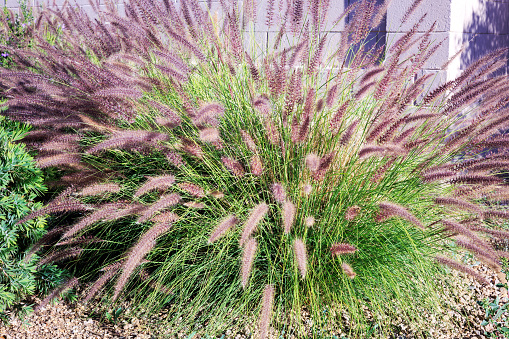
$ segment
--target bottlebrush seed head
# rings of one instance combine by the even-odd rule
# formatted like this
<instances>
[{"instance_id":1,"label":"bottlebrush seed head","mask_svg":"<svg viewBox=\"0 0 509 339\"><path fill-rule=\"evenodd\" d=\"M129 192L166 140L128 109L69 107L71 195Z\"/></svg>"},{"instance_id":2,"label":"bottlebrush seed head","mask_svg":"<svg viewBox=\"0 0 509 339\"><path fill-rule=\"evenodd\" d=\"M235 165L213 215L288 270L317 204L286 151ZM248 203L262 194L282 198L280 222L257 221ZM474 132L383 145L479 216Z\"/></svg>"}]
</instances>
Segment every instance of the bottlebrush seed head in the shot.
<instances>
[{"instance_id":1,"label":"bottlebrush seed head","mask_svg":"<svg viewBox=\"0 0 509 339\"><path fill-rule=\"evenodd\" d=\"M352 268L351 266L346 263L343 263L341 266L343 270L343 271L350 279L354 279L356 275L356 274Z\"/></svg>"},{"instance_id":2,"label":"bottlebrush seed head","mask_svg":"<svg viewBox=\"0 0 509 339\"><path fill-rule=\"evenodd\" d=\"M246 243L243 253L241 272L242 287L245 288L247 285L252 268L253 262L255 257L258 244L256 240L251 237Z\"/></svg>"},{"instance_id":3,"label":"bottlebrush seed head","mask_svg":"<svg viewBox=\"0 0 509 339\"><path fill-rule=\"evenodd\" d=\"M300 274L303 279L305 278L307 270L307 255L306 248L304 242L300 239L296 239L294 242L294 253Z\"/></svg>"},{"instance_id":4,"label":"bottlebrush seed head","mask_svg":"<svg viewBox=\"0 0 509 339\"><path fill-rule=\"evenodd\" d=\"M313 153L311 153L306 156L305 161L307 166L311 172L315 172L318 170L320 163L320 157Z\"/></svg>"},{"instance_id":5,"label":"bottlebrush seed head","mask_svg":"<svg viewBox=\"0 0 509 339\"><path fill-rule=\"evenodd\" d=\"M355 205L354 206L350 206L347 210L345 214L345 219L349 221L352 221L358 215L361 210L361 209L359 206Z\"/></svg>"},{"instance_id":6,"label":"bottlebrush seed head","mask_svg":"<svg viewBox=\"0 0 509 339\"><path fill-rule=\"evenodd\" d=\"M282 184L280 183L275 183L271 186L272 192L274 197L277 202L282 203L286 200L286 193L284 188Z\"/></svg>"},{"instance_id":7,"label":"bottlebrush seed head","mask_svg":"<svg viewBox=\"0 0 509 339\"><path fill-rule=\"evenodd\" d=\"M331 247L331 253L334 255L348 254L355 253L357 250L358 249L351 245L346 243L334 243Z\"/></svg>"},{"instance_id":8,"label":"bottlebrush seed head","mask_svg":"<svg viewBox=\"0 0 509 339\"><path fill-rule=\"evenodd\" d=\"M296 213L296 208L294 204L290 201L288 200L284 202L282 212L283 221L284 229L284 234L289 234L293 225Z\"/></svg>"},{"instance_id":9,"label":"bottlebrush seed head","mask_svg":"<svg viewBox=\"0 0 509 339\"><path fill-rule=\"evenodd\" d=\"M312 227L315 223L315 218L312 216L308 216L307 218L306 216L305 222L305 226L308 227Z\"/></svg>"}]
</instances>

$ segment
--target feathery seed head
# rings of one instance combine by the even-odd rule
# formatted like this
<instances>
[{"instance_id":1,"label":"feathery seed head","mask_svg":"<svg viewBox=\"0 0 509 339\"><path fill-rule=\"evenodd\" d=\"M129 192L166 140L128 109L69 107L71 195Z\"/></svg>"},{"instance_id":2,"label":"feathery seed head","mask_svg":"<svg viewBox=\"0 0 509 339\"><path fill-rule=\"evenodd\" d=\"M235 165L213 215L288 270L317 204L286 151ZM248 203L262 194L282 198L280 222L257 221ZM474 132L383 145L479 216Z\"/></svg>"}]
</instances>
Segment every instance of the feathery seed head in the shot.
<instances>
[{"instance_id":1,"label":"feathery seed head","mask_svg":"<svg viewBox=\"0 0 509 339\"><path fill-rule=\"evenodd\" d=\"M302 192L303 192L305 196L309 196L309 193L310 195L313 189L313 186L310 184L305 184L302 188Z\"/></svg>"},{"instance_id":2,"label":"feathery seed head","mask_svg":"<svg viewBox=\"0 0 509 339\"><path fill-rule=\"evenodd\" d=\"M239 241L241 246L246 242L251 235L255 231L258 224L266 215L269 209L267 203L260 203L252 210L248 218L243 227L243 232Z\"/></svg>"},{"instance_id":3,"label":"feathery seed head","mask_svg":"<svg viewBox=\"0 0 509 339\"><path fill-rule=\"evenodd\" d=\"M305 278L307 270L307 253L306 248L304 242L300 239L295 239L294 244L294 253L299 270L303 279Z\"/></svg>"},{"instance_id":4,"label":"feathery seed head","mask_svg":"<svg viewBox=\"0 0 509 339\"><path fill-rule=\"evenodd\" d=\"M282 203L286 200L286 193L284 188L282 184L277 182L272 184L271 188L274 198L277 202Z\"/></svg>"},{"instance_id":5,"label":"feathery seed head","mask_svg":"<svg viewBox=\"0 0 509 339\"><path fill-rule=\"evenodd\" d=\"M448 236L497 271L501 254L482 236L509 239L508 232L490 226L509 216L500 202L509 198L500 172L509 165L509 136L492 134L509 128L509 80L495 72L506 64L507 49L500 49L470 64L459 77L431 90L431 74L420 74L441 43L430 44L435 25L419 34L425 16L418 17L392 46L368 43L369 31L382 22L390 0L376 7L374 0L362 0L352 5L330 26L325 23L331 3L325 1L267 1L267 24L277 27L274 46L260 53L246 49L250 32L259 32L255 0L245 0L240 14L235 1L219 1L223 22L209 15L196 0L182 0L178 10L173 1L132 0L125 5L126 17L119 14L110 3L95 21L83 13L65 9L46 12L38 18L38 27L66 24L61 43L52 46L43 34L34 32L34 48L10 46L8 51L18 68L0 70L1 86L7 99L2 115L30 123L36 130L22 140L39 153L38 166L72 170L52 185L74 185L76 193L67 192L39 210L27 211L18 224L50 213L75 212L78 218L70 227L51 229L25 256L26 261L43 246L57 245L42 257L39 264L71 258L92 267L87 276L99 273L85 300L89 300L113 279L113 301L117 300L132 276L133 302L160 302L159 293L170 294L169 286L179 286L182 300L195 300L182 311L194 315L195 307L236 295L213 284L239 281L220 262L239 249L226 234L240 237L240 281L246 293L256 293L264 285L260 317L260 337L268 337L276 288L281 294L276 310L295 304L316 312L316 303L310 303L297 279L299 275L316 286L318 275L308 274L307 264L334 271L336 263L319 250L330 245L331 255L338 255L345 277L355 278L355 271L342 259L367 243L373 246L356 256L356 269L365 275L355 283L373 299L386 300L386 295L396 295L397 279L404 279L399 262L429 269L430 276L416 276L425 295L437 273L429 263L433 256L449 250L442 240ZM324 301L338 295L357 314L363 314L350 301L358 290L332 283L322 290ZM379 289L366 288L376 280L374 273L381 266L394 273L394 284L381 284ZM475 272L440 255L435 261L475 276ZM325 27L341 28L339 43L326 45L329 35ZM260 271L250 289L246 288L258 256ZM294 264L283 256L289 239L293 248ZM274 214L268 213L267 192L275 198ZM237 304L244 313L249 304L225 299L224 305ZM403 17L408 20L421 0L415 0ZM397 261L369 260L368 256L401 258ZM384 307L370 310L383 320ZM239 231L240 215L246 215L246 207L251 208ZM376 214L375 220L360 220L361 206L363 217ZM81 251L76 245L85 244L94 251ZM171 236L158 238L174 225ZM297 224L297 207L302 210L302 220ZM311 230L317 216L321 229ZM300 194L284 191L299 186ZM208 193L203 189L211 187L222 190ZM96 233L106 240L94 243ZM283 230L283 239L278 238L279 224ZM337 236L337 244L324 234ZM98 202L93 208L81 202ZM338 22L349 15L344 27ZM462 123L457 117L468 111ZM378 246L389 239L391 246ZM208 0L208 11L216 10ZM417 51L408 59L407 51ZM198 284L193 277L205 280Z\"/></svg>"},{"instance_id":6,"label":"feathery seed head","mask_svg":"<svg viewBox=\"0 0 509 339\"><path fill-rule=\"evenodd\" d=\"M251 173L256 176L261 176L263 173L263 166L262 161L260 156L256 155L254 155L251 159L250 163Z\"/></svg>"},{"instance_id":7,"label":"feathery seed head","mask_svg":"<svg viewBox=\"0 0 509 339\"><path fill-rule=\"evenodd\" d=\"M239 177L243 177L245 173L244 169L241 164L241 163L228 157L223 156L221 159L222 162L228 170L230 170L235 176Z\"/></svg>"},{"instance_id":8,"label":"feathery seed head","mask_svg":"<svg viewBox=\"0 0 509 339\"><path fill-rule=\"evenodd\" d=\"M310 171L315 172L318 170L320 163L320 159L316 154L312 153L311 153L307 155L305 159L306 164Z\"/></svg>"},{"instance_id":9,"label":"feathery seed head","mask_svg":"<svg viewBox=\"0 0 509 339\"><path fill-rule=\"evenodd\" d=\"M295 218L296 212L296 208L294 204L290 201L286 200L283 205L282 212L282 216L284 228L284 234L289 234L293 225Z\"/></svg>"},{"instance_id":10,"label":"feathery seed head","mask_svg":"<svg viewBox=\"0 0 509 339\"><path fill-rule=\"evenodd\" d=\"M203 189L199 186L198 185L186 182L182 182L184 183L178 183L179 188L196 197L198 197L200 198L205 196L205 193Z\"/></svg>"},{"instance_id":11,"label":"feathery seed head","mask_svg":"<svg viewBox=\"0 0 509 339\"><path fill-rule=\"evenodd\" d=\"M331 253L334 255L349 254L353 253L357 251L357 248L349 244L345 243L334 243L331 247Z\"/></svg>"},{"instance_id":12,"label":"feathery seed head","mask_svg":"<svg viewBox=\"0 0 509 339\"><path fill-rule=\"evenodd\" d=\"M208 240L208 244L212 243L225 234L227 230L228 230L239 222L235 215L229 215L229 216L222 220L216 228L211 234Z\"/></svg>"},{"instance_id":13,"label":"feathery seed head","mask_svg":"<svg viewBox=\"0 0 509 339\"><path fill-rule=\"evenodd\" d=\"M356 275L355 271L354 271L350 265L346 263L342 263L341 268L342 266L343 271L350 279L354 279Z\"/></svg>"},{"instance_id":14,"label":"feathery seed head","mask_svg":"<svg viewBox=\"0 0 509 339\"><path fill-rule=\"evenodd\" d=\"M359 206L355 205L353 206L351 206L346 210L345 215L345 219L349 221L351 221L356 218L356 217L359 213L361 210L361 208Z\"/></svg>"},{"instance_id":15,"label":"feathery seed head","mask_svg":"<svg viewBox=\"0 0 509 339\"><path fill-rule=\"evenodd\" d=\"M312 227L315 223L315 218L313 216L310 216L306 217L306 218L304 223L306 227Z\"/></svg>"},{"instance_id":16,"label":"feathery seed head","mask_svg":"<svg viewBox=\"0 0 509 339\"><path fill-rule=\"evenodd\" d=\"M252 268L258 244L254 238L250 238L246 243L244 247L242 262L241 273L241 280L242 286L244 289L247 285Z\"/></svg>"},{"instance_id":17,"label":"feathery seed head","mask_svg":"<svg viewBox=\"0 0 509 339\"><path fill-rule=\"evenodd\" d=\"M266 285L263 292L262 301L262 306L260 314L259 326L260 330L260 339L264 339L268 338L269 329L274 300L275 290L272 285Z\"/></svg>"}]
</instances>

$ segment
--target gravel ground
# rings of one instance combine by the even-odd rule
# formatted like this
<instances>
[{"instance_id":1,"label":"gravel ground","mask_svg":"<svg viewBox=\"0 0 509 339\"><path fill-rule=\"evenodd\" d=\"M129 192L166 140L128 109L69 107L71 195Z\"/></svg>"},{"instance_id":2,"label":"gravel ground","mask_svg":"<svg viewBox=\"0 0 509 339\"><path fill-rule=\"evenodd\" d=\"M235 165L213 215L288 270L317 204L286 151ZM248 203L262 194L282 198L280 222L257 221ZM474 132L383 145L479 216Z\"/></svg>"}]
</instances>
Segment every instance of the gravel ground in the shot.
<instances>
[{"instance_id":1,"label":"gravel ground","mask_svg":"<svg viewBox=\"0 0 509 339\"><path fill-rule=\"evenodd\" d=\"M69 339L102 338L137 338L141 339L162 338L164 333L173 338L190 338L188 333L172 333L171 329L153 327L153 320L147 320L120 318L115 324L103 323L88 317L90 310L80 304L74 306L61 302L54 305L49 305L28 317L25 322L16 319L12 320L10 327L0 327L0 339ZM444 311L441 317L431 314L422 314L423 323L409 326L402 323L400 319L394 319L393 325L401 331L391 337L397 339L407 339L414 338L419 326L427 326L431 338L444 339L465 339L484 338L484 330L490 330L489 326L481 328L480 324L484 319L484 310L475 301L499 296L502 302L508 302L506 291L495 286L499 281L497 276L483 265L479 265L474 268L484 275L490 282L489 286L482 286L474 280L453 272L450 280L457 288L458 294L444 297L446 302L453 308ZM229 330L222 339L230 339L256 338L256 330L254 335L246 334L232 335ZM270 339L281 338L294 338L293 336L283 337L273 332ZM341 331L334 331L334 334L341 338ZM201 338L196 335L193 339Z\"/></svg>"}]
</instances>

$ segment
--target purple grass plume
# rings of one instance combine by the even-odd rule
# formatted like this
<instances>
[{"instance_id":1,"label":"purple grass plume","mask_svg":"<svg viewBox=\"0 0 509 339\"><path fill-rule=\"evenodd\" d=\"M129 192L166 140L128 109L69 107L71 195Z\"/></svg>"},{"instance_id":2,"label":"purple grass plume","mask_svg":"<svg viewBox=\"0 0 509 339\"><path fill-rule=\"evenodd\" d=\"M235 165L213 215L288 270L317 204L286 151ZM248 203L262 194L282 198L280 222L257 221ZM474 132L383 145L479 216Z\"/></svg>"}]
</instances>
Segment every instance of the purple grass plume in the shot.
<instances>
[{"instance_id":1,"label":"purple grass plume","mask_svg":"<svg viewBox=\"0 0 509 339\"><path fill-rule=\"evenodd\" d=\"M273 194L274 198L277 202L282 203L286 200L286 192L282 184L277 182L271 185L271 190Z\"/></svg>"},{"instance_id":2,"label":"purple grass plume","mask_svg":"<svg viewBox=\"0 0 509 339\"><path fill-rule=\"evenodd\" d=\"M121 266L121 262L117 262L115 267L107 270L90 286L84 299L83 300L84 303L86 303L92 299L101 290L103 286L115 276L118 272L118 270Z\"/></svg>"},{"instance_id":3,"label":"purple grass plume","mask_svg":"<svg viewBox=\"0 0 509 339\"><path fill-rule=\"evenodd\" d=\"M354 253L358 250L354 246L346 243L335 243L331 246L330 250L333 255L350 254Z\"/></svg>"},{"instance_id":4,"label":"purple grass plume","mask_svg":"<svg viewBox=\"0 0 509 339\"><path fill-rule=\"evenodd\" d=\"M355 271L354 271L350 265L346 263L342 263L341 267L343 271L350 279L354 279L356 275Z\"/></svg>"},{"instance_id":5,"label":"purple grass plume","mask_svg":"<svg viewBox=\"0 0 509 339\"><path fill-rule=\"evenodd\" d=\"M129 208L136 205L130 206L125 203L109 203L100 206L94 212L83 218L73 225L62 235L62 239L68 238L87 228L89 226L97 222L104 220L114 220L128 215L134 211Z\"/></svg>"},{"instance_id":6,"label":"purple grass plume","mask_svg":"<svg viewBox=\"0 0 509 339\"><path fill-rule=\"evenodd\" d=\"M180 195L175 193L170 194L161 196L161 198L150 206L142 211L141 210L141 215L136 222L140 223L144 222L149 219L157 212L161 210L175 205L179 203L181 199Z\"/></svg>"},{"instance_id":7,"label":"purple grass plume","mask_svg":"<svg viewBox=\"0 0 509 339\"><path fill-rule=\"evenodd\" d=\"M260 203L252 210L248 218L243 227L243 232L239 240L239 244L242 246L248 239L255 230L259 222L264 218L267 213L269 209L268 205L265 203Z\"/></svg>"},{"instance_id":8,"label":"purple grass plume","mask_svg":"<svg viewBox=\"0 0 509 339\"><path fill-rule=\"evenodd\" d=\"M305 278L307 271L307 254L306 247L303 241L302 240L297 238L294 242L294 253L300 274L303 279Z\"/></svg>"},{"instance_id":9,"label":"purple grass plume","mask_svg":"<svg viewBox=\"0 0 509 339\"><path fill-rule=\"evenodd\" d=\"M313 153L310 153L306 156L305 161L305 162L307 166L311 172L315 172L318 170L320 163L320 159L317 155Z\"/></svg>"},{"instance_id":10,"label":"purple grass plume","mask_svg":"<svg viewBox=\"0 0 509 339\"><path fill-rule=\"evenodd\" d=\"M243 177L245 173L244 169L240 162L239 162L228 157L227 157L222 156L221 160L227 169L231 171L235 176L239 177Z\"/></svg>"},{"instance_id":11,"label":"purple grass plume","mask_svg":"<svg viewBox=\"0 0 509 339\"><path fill-rule=\"evenodd\" d=\"M181 183L177 184L177 186L191 195L200 198L205 196L205 191L199 186L198 185L186 182Z\"/></svg>"},{"instance_id":12,"label":"purple grass plume","mask_svg":"<svg viewBox=\"0 0 509 339\"><path fill-rule=\"evenodd\" d=\"M81 190L78 194L82 196L92 196L104 193L116 193L120 192L121 188L121 186L117 184L113 183L107 183L103 184L94 184L86 187Z\"/></svg>"},{"instance_id":13,"label":"purple grass plume","mask_svg":"<svg viewBox=\"0 0 509 339\"><path fill-rule=\"evenodd\" d=\"M51 203L38 210L32 212L27 215L18 221L15 225L21 224L27 221L43 215L62 212L68 212L87 211L93 208L78 201L71 200L67 201L55 203Z\"/></svg>"},{"instance_id":14,"label":"purple grass plume","mask_svg":"<svg viewBox=\"0 0 509 339\"><path fill-rule=\"evenodd\" d=\"M314 226L315 222L315 218L312 216L308 216L307 218L306 216L304 223L306 227L310 227Z\"/></svg>"},{"instance_id":15,"label":"purple grass plume","mask_svg":"<svg viewBox=\"0 0 509 339\"><path fill-rule=\"evenodd\" d=\"M173 223L179 220L179 216L176 213L168 211L166 212L165 212L158 214L150 219L150 220L154 222L167 223Z\"/></svg>"},{"instance_id":16,"label":"purple grass plume","mask_svg":"<svg viewBox=\"0 0 509 339\"><path fill-rule=\"evenodd\" d=\"M348 208L345 213L345 219L349 221L351 221L355 219L357 217L361 210L361 207L356 205L353 205Z\"/></svg>"},{"instance_id":17,"label":"purple grass plume","mask_svg":"<svg viewBox=\"0 0 509 339\"><path fill-rule=\"evenodd\" d=\"M253 238L249 238L246 243L244 247L242 260L241 273L241 284L244 289L247 285L252 268L254 259L256 254L257 246L258 246L257 241Z\"/></svg>"},{"instance_id":18,"label":"purple grass plume","mask_svg":"<svg viewBox=\"0 0 509 339\"><path fill-rule=\"evenodd\" d=\"M252 137L245 131L244 130L240 130L242 138L244 142L250 151L254 153L256 152L256 144Z\"/></svg>"},{"instance_id":19,"label":"purple grass plume","mask_svg":"<svg viewBox=\"0 0 509 339\"><path fill-rule=\"evenodd\" d=\"M80 164L81 158L80 154L64 153L43 157L37 158L37 163L38 167L43 168L64 165L72 166L76 166Z\"/></svg>"},{"instance_id":20,"label":"purple grass plume","mask_svg":"<svg viewBox=\"0 0 509 339\"><path fill-rule=\"evenodd\" d=\"M68 249L58 250L53 252L40 259L37 265L39 267L46 264L51 263L58 262L72 258L77 257L83 252L83 249L79 247L73 247Z\"/></svg>"},{"instance_id":21,"label":"purple grass plume","mask_svg":"<svg viewBox=\"0 0 509 339\"><path fill-rule=\"evenodd\" d=\"M263 166L261 158L259 155L255 155L251 158L250 163L250 165L251 173L256 176L261 176L263 173Z\"/></svg>"},{"instance_id":22,"label":"purple grass plume","mask_svg":"<svg viewBox=\"0 0 509 339\"><path fill-rule=\"evenodd\" d=\"M260 339L267 339L268 337L273 307L275 294L275 290L273 286L268 284L264 289L262 299L262 306L259 321L259 325Z\"/></svg>"},{"instance_id":23,"label":"purple grass plume","mask_svg":"<svg viewBox=\"0 0 509 339\"><path fill-rule=\"evenodd\" d=\"M201 141L210 143L217 142L221 140L219 132L220 131L216 128L211 127L213 128L205 128L199 131L199 137Z\"/></svg>"},{"instance_id":24,"label":"purple grass plume","mask_svg":"<svg viewBox=\"0 0 509 339\"><path fill-rule=\"evenodd\" d=\"M34 309L35 312L39 311L42 308L49 304L50 301L57 297L61 294L65 292L66 290L71 289L77 286L79 282L77 278L73 277L65 283L60 286L56 288L43 299Z\"/></svg>"},{"instance_id":25,"label":"purple grass plume","mask_svg":"<svg viewBox=\"0 0 509 339\"><path fill-rule=\"evenodd\" d=\"M119 296L121 291L127 282L132 273L146 255L156 244L156 239L163 234L169 231L172 223L164 223L158 222L144 234L137 243L137 244L132 247L124 263L121 268L122 272L116 283L114 290L113 301L115 301Z\"/></svg>"},{"instance_id":26,"label":"purple grass plume","mask_svg":"<svg viewBox=\"0 0 509 339\"><path fill-rule=\"evenodd\" d=\"M456 270L467 274L473 277L480 282L485 285L489 285L489 283L484 276L483 276L476 271L466 266L459 262L441 255L437 255L435 258L436 261L451 268Z\"/></svg>"},{"instance_id":27,"label":"purple grass plume","mask_svg":"<svg viewBox=\"0 0 509 339\"><path fill-rule=\"evenodd\" d=\"M284 229L284 234L289 234L293 225L295 219L296 213L296 208L294 204L289 200L286 200L283 205L282 210L282 217Z\"/></svg>"},{"instance_id":28,"label":"purple grass plume","mask_svg":"<svg viewBox=\"0 0 509 339\"><path fill-rule=\"evenodd\" d=\"M133 197L137 198L150 191L156 189L166 189L170 187L175 181L175 177L172 175L162 175L164 176L153 177L149 177L147 181L140 187L138 189L133 196Z\"/></svg>"},{"instance_id":29,"label":"purple grass plume","mask_svg":"<svg viewBox=\"0 0 509 339\"><path fill-rule=\"evenodd\" d=\"M384 216L380 218L378 216L376 221L381 221L388 218L393 217L399 217L408 221L412 223L420 228L424 230L425 226L412 214L404 207L394 203L388 202L382 202L379 204L380 212L379 216Z\"/></svg>"},{"instance_id":30,"label":"purple grass plume","mask_svg":"<svg viewBox=\"0 0 509 339\"><path fill-rule=\"evenodd\" d=\"M217 226L211 234L208 240L209 245L221 237L231 228L238 223L238 220L235 215L232 214L223 219Z\"/></svg>"},{"instance_id":31,"label":"purple grass plume","mask_svg":"<svg viewBox=\"0 0 509 339\"><path fill-rule=\"evenodd\" d=\"M313 186L310 184L304 184L302 187L302 192L305 196L309 196L313 190Z\"/></svg>"}]
</instances>

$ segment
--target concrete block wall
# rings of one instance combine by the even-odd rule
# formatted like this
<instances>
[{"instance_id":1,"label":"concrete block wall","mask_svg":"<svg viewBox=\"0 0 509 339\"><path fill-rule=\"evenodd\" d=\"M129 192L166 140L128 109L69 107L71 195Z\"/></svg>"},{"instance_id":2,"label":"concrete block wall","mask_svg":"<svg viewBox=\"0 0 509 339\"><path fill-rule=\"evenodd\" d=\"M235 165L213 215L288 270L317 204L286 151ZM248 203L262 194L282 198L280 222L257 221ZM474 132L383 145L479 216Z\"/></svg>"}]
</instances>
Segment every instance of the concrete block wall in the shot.
<instances>
[{"instance_id":1,"label":"concrete block wall","mask_svg":"<svg viewBox=\"0 0 509 339\"><path fill-rule=\"evenodd\" d=\"M436 21L436 28L432 35L432 40L443 43L430 60L424 66L421 72L437 74L435 83L440 83L454 78L471 63L486 53L495 49L503 47L509 47L509 0L423 0L408 22L401 24L401 19L415 0L395 0L389 5L386 18L370 37L375 44L386 43L391 44L408 31L423 14L427 14L417 34L423 34ZM277 21L269 28L266 24L266 11L267 1L258 1L257 19L252 30L254 34L254 43L259 51L265 50L268 44L273 43L278 30ZM331 30L326 46L330 51L337 45L344 23L332 28L331 24L343 11L351 3L360 0L330 0L330 8L327 19L328 25L324 29ZM62 5L65 0L27 0L28 5L37 7L40 3ZM447 70L441 70L441 66L464 45L464 51L449 66ZM92 8L88 0L76 0L77 4L88 13L92 14ZM221 14L219 0L211 0L211 13ZM6 7L16 10L18 6L18 0L3 0ZM120 12L124 11L123 0L113 0ZM285 0L274 0L276 15L280 6ZM202 6L207 6L207 0L200 0ZM506 75L509 71L509 63L503 71ZM169 0L175 2L178 8L179 0ZM100 0L100 4L104 4L104 0Z\"/></svg>"},{"instance_id":2,"label":"concrete block wall","mask_svg":"<svg viewBox=\"0 0 509 339\"><path fill-rule=\"evenodd\" d=\"M449 54L454 55L460 50L461 46L465 45L465 49L458 58L453 61L448 70L448 79L455 78L458 73L480 57L489 52L499 48L509 47L509 0L451 0L451 14L450 35ZM509 62L501 72L509 74Z\"/></svg>"}]
</instances>

